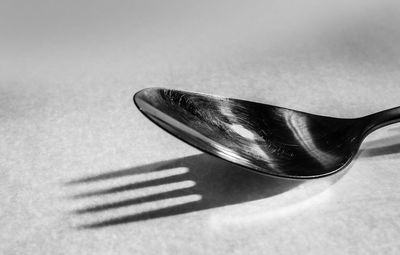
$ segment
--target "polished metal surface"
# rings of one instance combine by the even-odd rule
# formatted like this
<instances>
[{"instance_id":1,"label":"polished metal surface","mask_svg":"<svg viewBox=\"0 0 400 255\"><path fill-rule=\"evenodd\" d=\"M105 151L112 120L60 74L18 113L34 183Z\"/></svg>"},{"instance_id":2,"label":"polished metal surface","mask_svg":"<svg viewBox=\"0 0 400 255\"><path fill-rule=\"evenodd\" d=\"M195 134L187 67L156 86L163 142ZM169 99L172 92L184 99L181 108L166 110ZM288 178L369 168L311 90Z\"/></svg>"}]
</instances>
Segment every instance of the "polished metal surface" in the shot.
<instances>
[{"instance_id":1,"label":"polished metal surface","mask_svg":"<svg viewBox=\"0 0 400 255\"><path fill-rule=\"evenodd\" d=\"M339 171L349 164L356 154L362 141L369 133L378 128L395 122L399 118L400 110L396 108L360 118L350 119L343 119L316 115L270 105L197 93L159 88L149 88L140 91L134 95L134 101L138 108L152 121L170 133L182 140L203 151L260 173L289 178L313 178L325 176Z\"/></svg>"}]
</instances>

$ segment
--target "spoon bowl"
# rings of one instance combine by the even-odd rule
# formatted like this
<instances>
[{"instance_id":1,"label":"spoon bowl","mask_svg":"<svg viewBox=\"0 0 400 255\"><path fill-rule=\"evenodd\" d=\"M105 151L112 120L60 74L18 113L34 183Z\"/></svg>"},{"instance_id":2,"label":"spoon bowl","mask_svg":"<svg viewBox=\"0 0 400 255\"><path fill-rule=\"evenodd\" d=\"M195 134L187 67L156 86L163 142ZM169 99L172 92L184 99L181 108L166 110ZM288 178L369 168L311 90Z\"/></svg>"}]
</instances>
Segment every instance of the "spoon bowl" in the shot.
<instances>
[{"instance_id":1,"label":"spoon bowl","mask_svg":"<svg viewBox=\"0 0 400 255\"><path fill-rule=\"evenodd\" d=\"M134 94L134 102L141 112L156 124L181 140L205 152L262 174L266 174L286 178L306 179L326 176L338 172L348 165L356 155L363 140L367 135L376 129L395 122L399 119L400 109L396 108L359 118L346 119L322 116L265 104L198 93L159 88L146 88Z\"/></svg>"}]
</instances>

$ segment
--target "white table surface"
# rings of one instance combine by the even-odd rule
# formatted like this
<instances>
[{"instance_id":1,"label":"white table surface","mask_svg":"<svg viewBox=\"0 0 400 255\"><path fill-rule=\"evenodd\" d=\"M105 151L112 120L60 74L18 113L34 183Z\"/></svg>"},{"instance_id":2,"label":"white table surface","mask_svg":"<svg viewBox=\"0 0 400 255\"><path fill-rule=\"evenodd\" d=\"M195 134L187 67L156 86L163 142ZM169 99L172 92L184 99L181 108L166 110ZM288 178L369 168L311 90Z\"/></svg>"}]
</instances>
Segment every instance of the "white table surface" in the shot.
<instances>
[{"instance_id":1,"label":"white table surface","mask_svg":"<svg viewBox=\"0 0 400 255\"><path fill-rule=\"evenodd\" d=\"M394 0L304 1L200 1L0 1L0 254L400 254L400 129L394 125L373 133L366 141L359 156L346 173L332 185L333 177L312 182L298 183L262 177L206 155L171 136L146 119L132 104L133 93L145 87L160 86L216 94L274 104L314 113L339 117L356 117L400 105L400 7Z\"/></svg>"}]
</instances>

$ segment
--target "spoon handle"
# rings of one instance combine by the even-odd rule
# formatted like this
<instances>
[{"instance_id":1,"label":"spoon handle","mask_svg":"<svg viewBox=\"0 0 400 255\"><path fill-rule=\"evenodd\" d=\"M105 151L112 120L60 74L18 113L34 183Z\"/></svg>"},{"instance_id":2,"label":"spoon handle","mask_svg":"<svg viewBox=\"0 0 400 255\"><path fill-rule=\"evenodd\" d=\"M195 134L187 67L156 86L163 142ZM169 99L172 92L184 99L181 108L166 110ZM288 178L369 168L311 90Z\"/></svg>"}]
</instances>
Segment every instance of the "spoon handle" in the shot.
<instances>
[{"instance_id":1,"label":"spoon handle","mask_svg":"<svg viewBox=\"0 0 400 255\"><path fill-rule=\"evenodd\" d=\"M368 134L376 130L385 126L399 122L400 122L400 107L397 107L379 112L365 117L368 121L367 127L365 133Z\"/></svg>"}]
</instances>

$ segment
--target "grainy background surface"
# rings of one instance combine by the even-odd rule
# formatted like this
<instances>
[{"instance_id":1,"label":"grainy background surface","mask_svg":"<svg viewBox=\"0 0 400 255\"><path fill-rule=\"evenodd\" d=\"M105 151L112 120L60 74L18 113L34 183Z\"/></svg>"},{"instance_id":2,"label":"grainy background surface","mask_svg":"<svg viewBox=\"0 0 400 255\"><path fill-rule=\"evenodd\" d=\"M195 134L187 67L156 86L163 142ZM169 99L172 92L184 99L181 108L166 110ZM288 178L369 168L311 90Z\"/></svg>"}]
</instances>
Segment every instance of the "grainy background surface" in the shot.
<instances>
[{"instance_id":1,"label":"grainy background surface","mask_svg":"<svg viewBox=\"0 0 400 255\"><path fill-rule=\"evenodd\" d=\"M342 178L322 191L318 188L331 180L295 185L252 174L207 156L167 134L141 115L132 102L133 93L145 87L160 86L222 95L274 104L319 114L341 117L355 117L400 105L400 9L396 0L298 1L190 1L6 1L2 0L0 7L0 254L398 254L400 250L400 186L399 155L400 129L392 126L370 135L357 160ZM91 225L101 222L108 226Z\"/></svg>"}]
</instances>

